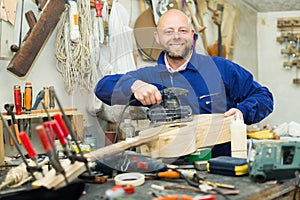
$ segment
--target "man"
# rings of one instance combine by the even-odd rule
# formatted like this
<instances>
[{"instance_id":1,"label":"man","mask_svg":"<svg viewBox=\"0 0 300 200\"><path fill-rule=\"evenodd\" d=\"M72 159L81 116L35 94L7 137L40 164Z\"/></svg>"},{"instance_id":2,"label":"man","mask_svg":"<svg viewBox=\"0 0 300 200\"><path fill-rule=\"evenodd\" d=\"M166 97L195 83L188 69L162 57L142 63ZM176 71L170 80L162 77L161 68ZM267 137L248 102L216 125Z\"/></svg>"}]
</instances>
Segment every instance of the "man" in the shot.
<instances>
[{"instance_id":1,"label":"man","mask_svg":"<svg viewBox=\"0 0 300 200\"><path fill-rule=\"evenodd\" d=\"M188 17L179 10L173 9L168 11L160 17L157 26L157 30L154 34L156 40L161 46L163 51L158 59L158 65L151 67L146 67L133 71L129 72L124 75L119 74L106 76L99 81L95 89L95 95L105 103L110 105L121 104L128 104L129 101L134 103L139 102L145 106L160 104L162 101L160 90L164 88L175 87L187 89L189 92L187 97L181 99L182 105L190 105L194 114L223 113L225 117L232 116L241 116L247 125L259 122L267 116L273 111L273 97L269 90L253 80L253 76L247 71L235 63L220 57L213 57L197 54L193 47L193 40L194 32L191 28L191 23ZM230 156L230 143L215 146L212 151L213 157L221 155L226 155Z\"/></svg>"}]
</instances>

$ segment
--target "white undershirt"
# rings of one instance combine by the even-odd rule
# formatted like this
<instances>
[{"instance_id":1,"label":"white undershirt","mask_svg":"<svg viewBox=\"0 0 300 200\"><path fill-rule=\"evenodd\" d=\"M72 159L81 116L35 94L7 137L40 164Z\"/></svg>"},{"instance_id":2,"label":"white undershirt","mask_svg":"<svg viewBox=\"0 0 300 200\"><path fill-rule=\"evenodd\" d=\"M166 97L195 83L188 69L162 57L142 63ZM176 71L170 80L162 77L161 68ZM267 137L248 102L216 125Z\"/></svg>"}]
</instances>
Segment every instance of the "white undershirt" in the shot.
<instances>
[{"instance_id":1,"label":"white undershirt","mask_svg":"<svg viewBox=\"0 0 300 200\"><path fill-rule=\"evenodd\" d=\"M171 67L168 62L166 54L164 56L164 62L165 60L167 70L171 73L178 72L186 69L188 63L192 55L191 53L188 59L187 59L185 63L184 63L178 68L176 70Z\"/></svg>"}]
</instances>

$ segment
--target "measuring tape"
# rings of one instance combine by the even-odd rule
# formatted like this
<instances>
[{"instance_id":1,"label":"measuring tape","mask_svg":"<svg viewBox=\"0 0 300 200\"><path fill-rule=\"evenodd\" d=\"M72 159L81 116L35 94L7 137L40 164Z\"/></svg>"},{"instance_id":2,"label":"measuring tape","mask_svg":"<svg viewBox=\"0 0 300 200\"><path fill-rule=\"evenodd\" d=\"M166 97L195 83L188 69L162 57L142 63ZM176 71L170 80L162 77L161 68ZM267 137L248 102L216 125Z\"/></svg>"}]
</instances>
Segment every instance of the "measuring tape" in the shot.
<instances>
[{"instance_id":1,"label":"measuring tape","mask_svg":"<svg viewBox=\"0 0 300 200\"><path fill-rule=\"evenodd\" d=\"M123 173L125 174L120 174L115 177L114 180L116 185L120 184L121 185L130 185L137 186L142 185L145 181L145 176L143 174L139 173Z\"/></svg>"}]
</instances>

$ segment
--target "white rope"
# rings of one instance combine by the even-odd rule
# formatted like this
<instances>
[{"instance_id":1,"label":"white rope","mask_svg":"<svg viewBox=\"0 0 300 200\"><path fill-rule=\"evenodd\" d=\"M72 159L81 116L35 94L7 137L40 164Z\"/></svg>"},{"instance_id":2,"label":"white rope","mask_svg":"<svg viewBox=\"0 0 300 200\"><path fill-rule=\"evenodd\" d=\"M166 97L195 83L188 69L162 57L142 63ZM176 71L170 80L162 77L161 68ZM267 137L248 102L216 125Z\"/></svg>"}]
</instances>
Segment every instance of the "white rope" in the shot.
<instances>
[{"instance_id":1,"label":"white rope","mask_svg":"<svg viewBox=\"0 0 300 200\"><path fill-rule=\"evenodd\" d=\"M69 6L61 16L60 24L57 31L56 42L56 57L58 61L57 64L57 69L62 76L63 80L64 80L65 90L70 94L79 88L84 88L89 90L93 90L96 82L98 80L97 65L99 61L99 50L96 50L99 45L99 40L94 41L99 34L93 31L93 21L91 15L90 4L90 0L78 0L77 5L79 20L79 25L80 37L79 41L75 43L70 40L70 30L69 28L70 24L69 13L70 9Z\"/></svg>"}]
</instances>

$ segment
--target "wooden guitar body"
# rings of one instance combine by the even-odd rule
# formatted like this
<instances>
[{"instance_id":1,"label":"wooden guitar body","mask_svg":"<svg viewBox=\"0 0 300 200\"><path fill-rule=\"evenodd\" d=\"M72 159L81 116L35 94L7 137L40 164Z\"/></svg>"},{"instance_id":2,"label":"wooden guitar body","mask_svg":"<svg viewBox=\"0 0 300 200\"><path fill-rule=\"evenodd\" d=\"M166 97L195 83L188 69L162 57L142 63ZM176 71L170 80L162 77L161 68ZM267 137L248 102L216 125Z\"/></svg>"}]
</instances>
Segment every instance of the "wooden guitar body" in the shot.
<instances>
[{"instance_id":1,"label":"wooden guitar body","mask_svg":"<svg viewBox=\"0 0 300 200\"><path fill-rule=\"evenodd\" d=\"M219 56L225 58L226 56L226 48L224 44L221 44L217 41L219 40L215 41L215 43L214 43L207 48L207 51L210 56ZM219 51L219 48L221 48L221 51Z\"/></svg>"},{"instance_id":2,"label":"wooden guitar body","mask_svg":"<svg viewBox=\"0 0 300 200\"><path fill-rule=\"evenodd\" d=\"M152 9L149 8L146 10L137 18L134 29L134 34L137 45L139 52L143 55L143 59L148 60L157 61L158 57L162 50L159 44L155 42L154 33L156 29L156 25L155 23Z\"/></svg>"}]
</instances>

